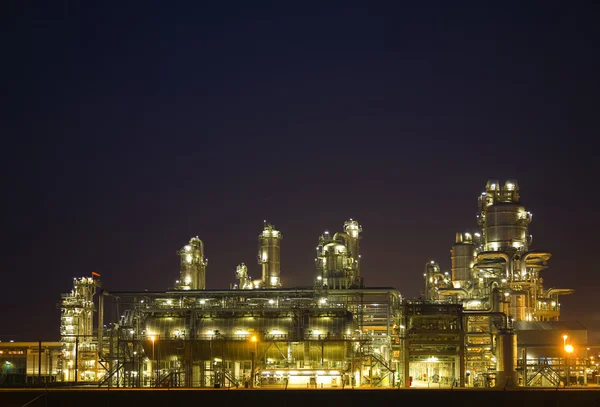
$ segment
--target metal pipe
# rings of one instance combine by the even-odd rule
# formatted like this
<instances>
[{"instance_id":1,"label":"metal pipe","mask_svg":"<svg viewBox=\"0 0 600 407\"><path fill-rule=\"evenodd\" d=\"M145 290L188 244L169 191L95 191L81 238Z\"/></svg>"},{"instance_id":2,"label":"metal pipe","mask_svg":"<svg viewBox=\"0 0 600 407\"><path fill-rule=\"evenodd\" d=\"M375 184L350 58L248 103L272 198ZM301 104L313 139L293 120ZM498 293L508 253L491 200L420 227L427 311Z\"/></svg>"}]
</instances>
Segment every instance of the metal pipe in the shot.
<instances>
[{"instance_id":1,"label":"metal pipe","mask_svg":"<svg viewBox=\"0 0 600 407\"><path fill-rule=\"evenodd\" d=\"M438 291L439 291L441 295L448 295L461 294L461 293L465 295L467 298L469 294L467 290L462 288L439 288Z\"/></svg>"},{"instance_id":2,"label":"metal pipe","mask_svg":"<svg viewBox=\"0 0 600 407\"><path fill-rule=\"evenodd\" d=\"M98 297L99 302L98 309L98 321L97 334L98 338L97 342L98 346L97 352L99 361L102 358L103 344L103 331L104 323L103 325L104 315L104 299L105 291L101 288Z\"/></svg>"},{"instance_id":3,"label":"metal pipe","mask_svg":"<svg viewBox=\"0 0 600 407\"><path fill-rule=\"evenodd\" d=\"M38 383L41 383L41 371L42 355L42 341L40 338L39 342L38 357Z\"/></svg>"},{"instance_id":4,"label":"metal pipe","mask_svg":"<svg viewBox=\"0 0 600 407\"><path fill-rule=\"evenodd\" d=\"M565 295L574 293L575 290L573 289L566 289L552 288L548 290L548 296L550 296L554 294L559 295Z\"/></svg>"}]
</instances>

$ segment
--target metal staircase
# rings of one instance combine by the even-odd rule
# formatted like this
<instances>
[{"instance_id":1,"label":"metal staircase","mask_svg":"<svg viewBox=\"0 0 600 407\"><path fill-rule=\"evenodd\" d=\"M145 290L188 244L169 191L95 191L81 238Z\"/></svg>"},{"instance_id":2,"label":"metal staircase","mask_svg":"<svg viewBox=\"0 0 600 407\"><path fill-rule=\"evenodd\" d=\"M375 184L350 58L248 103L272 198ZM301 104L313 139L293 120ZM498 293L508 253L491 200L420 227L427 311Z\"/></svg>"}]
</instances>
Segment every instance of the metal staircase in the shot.
<instances>
[{"instance_id":1,"label":"metal staircase","mask_svg":"<svg viewBox=\"0 0 600 407\"><path fill-rule=\"evenodd\" d=\"M224 378L228 379L236 388L238 388L240 383L239 384L239 380L236 379L233 374L229 369L223 369L223 374Z\"/></svg>"},{"instance_id":2,"label":"metal staircase","mask_svg":"<svg viewBox=\"0 0 600 407\"><path fill-rule=\"evenodd\" d=\"M371 358L373 362L373 365L378 364L385 368L385 372L379 377L373 379L370 383L371 387L375 387L381 384L383 380L384 380L391 374L396 373L381 356L377 353L369 353L363 355Z\"/></svg>"},{"instance_id":3,"label":"metal staircase","mask_svg":"<svg viewBox=\"0 0 600 407\"><path fill-rule=\"evenodd\" d=\"M124 364L119 362L120 361L116 361L117 365L112 368L109 372L102 377L98 383L98 387L102 387L102 386L106 385L110 386L114 380L113 379L122 368L123 368Z\"/></svg>"},{"instance_id":4,"label":"metal staircase","mask_svg":"<svg viewBox=\"0 0 600 407\"><path fill-rule=\"evenodd\" d=\"M542 378L546 378L553 386L558 386L564 379L557 371L548 366L544 366L534 375L527 380L527 386L532 386L537 382L542 380Z\"/></svg>"}]
</instances>

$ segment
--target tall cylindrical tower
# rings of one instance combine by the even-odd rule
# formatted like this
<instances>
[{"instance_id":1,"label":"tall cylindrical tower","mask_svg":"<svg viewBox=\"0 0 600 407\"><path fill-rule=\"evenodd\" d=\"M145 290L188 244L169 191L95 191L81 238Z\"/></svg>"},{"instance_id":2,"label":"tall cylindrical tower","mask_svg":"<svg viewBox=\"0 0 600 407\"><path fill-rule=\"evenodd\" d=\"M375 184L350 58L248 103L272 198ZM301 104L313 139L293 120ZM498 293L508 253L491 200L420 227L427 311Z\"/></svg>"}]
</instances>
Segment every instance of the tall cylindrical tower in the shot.
<instances>
[{"instance_id":1,"label":"tall cylindrical tower","mask_svg":"<svg viewBox=\"0 0 600 407\"><path fill-rule=\"evenodd\" d=\"M517 336L515 332L511 330L504 329L499 331L497 335L496 354L497 365L496 380L496 387L518 387L517 362Z\"/></svg>"},{"instance_id":2,"label":"tall cylindrical tower","mask_svg":"<svg viewBox=\"0 0 600 407\"><path fill-rule=\"evenodd\" d=\"M531 215L519 202L519 188L516 180L509 180L501 187L495 179L486 184L486 191L479 200L480 209L479 222L483 229L485 251L527 251L529 242L528 225L531 220Z\"/></svg>"},{"instance_id":3,"label":"tall cylindrical tower","mask_svg":"<svg viewBox=\"0 0 600 407\"><path fill-rule=\"evenodd\" d=\"M207 261L204 257L204 248L203 243L197 236L190 239L189 243L177 252L181 259L180 270L180 279L177 283L175 288L185 290L204 290L206 287L205 278Z\"/></svg>"},{"instance_id":4,"label":"tall cylindrical tower","mask_svg":"<svg viewBox=\"0 0 600 407\"><path fill-rule=\"evenodd\" d=\"M348 237L346 243L350 252L350 257L354 260L353 269L354 273L353 278L354 279L353 283L358 283L360 280L360 264L361 260L360 255L360 234L362 231L362 227L356 220L350 219L344 223L344 231Z\"/></svg>"},{"instance_id":5,"label":"tall cylindrical tower","mask_svg":"<svg viewBox=\"0 0 600 407\"><path fill-rule=\"evenodd\" d=\"M280 272L280 240L282 239L282 235L279 231L275 230L273 226L265 221L264 229L258 238L259 243L258 262L262 267L262 284L263 288L276 288L281 287Z\"/></svg>"},{"instance_id":6,"label":"tall cylindrical tower","mask_svg":"<svg viewBox=\"0 0 600 407\"><path fill-rule=\"evenodd\" d=\"M476 256L476 247L469 234L457 233L456 241L451 250L451 266L452 280L456 288L465 287L467 282L473 278L472 271Z\"/></svg>"}]
</instances>

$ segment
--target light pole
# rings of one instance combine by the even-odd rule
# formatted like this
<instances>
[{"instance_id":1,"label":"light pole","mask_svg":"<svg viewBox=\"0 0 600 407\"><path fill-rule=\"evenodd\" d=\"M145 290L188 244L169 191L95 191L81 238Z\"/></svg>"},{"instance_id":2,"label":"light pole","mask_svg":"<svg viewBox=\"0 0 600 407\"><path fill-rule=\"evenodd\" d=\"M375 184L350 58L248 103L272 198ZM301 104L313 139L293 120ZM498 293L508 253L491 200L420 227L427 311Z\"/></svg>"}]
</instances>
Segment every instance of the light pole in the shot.
<instances>
[{"instance_id":1,"label":"light pole","mask_svg":"<svg viewBox=\"0 0 600 407\"><path fill-rule=\"evenodd\" d=\"M568 356L572 353L574 349L572 345L571 344L567 344L564 348L566 353L567 353L566 366L567 375L566 382L567 387L570 383L570 373L569 360Z\"/></svg>"},{"instance_id":2,"label":"light pole","mask_svg":"<svg viewBox=\"0 0 600 407\"><path fill-rule=\"evenodd\" d=\"M565 386L569 385L568 384L567 367L567 356L565 352L564 357L564 362L565 366L564 367L564 371L566 375L565 382ZM563 338L563 348L566 352L566 341L568 337L566 334L562 336Z\"/></svg>"},{"instance_id":3,"label":"light pole","mask_svg":"<svg viewBox=\"0 0 600 407\"><path fill-rule=\"evenodd\" d=\"M155 365L155 346L154 348L155 341L155 337L153 336L150 337L152 344L152 364ZM154 370L155 372L154 376L155 376L154 383L155 387L157 385L156 380L157 382L156 372L157 367L155 366Z\"/></svg>"},{"instance_id":4,"label":"light pole","mask_svg":"<svg viewBox=\"0 0 600 407\"><path fill-rule=\"evenodd\" d=\"M250 339L250 340L254 345L254 350L251 350L251 370L250 387L253 388L255 387L255 380L256 360L256 355L258 347L258 340L257 338L254 334Z\"/></svg>"}]
</instances>

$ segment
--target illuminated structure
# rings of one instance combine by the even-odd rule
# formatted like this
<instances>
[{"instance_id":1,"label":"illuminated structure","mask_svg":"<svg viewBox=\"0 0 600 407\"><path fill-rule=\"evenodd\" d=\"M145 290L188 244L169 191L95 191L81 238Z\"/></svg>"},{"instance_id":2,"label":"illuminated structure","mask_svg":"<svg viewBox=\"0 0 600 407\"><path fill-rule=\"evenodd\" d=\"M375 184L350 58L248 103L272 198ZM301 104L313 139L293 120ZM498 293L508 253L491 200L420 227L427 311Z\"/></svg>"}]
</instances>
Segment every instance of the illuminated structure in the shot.
<instances>
[{"instance_id":1,"label":"illuminated structure","mask_svg":"<svg viewBox=\"0 0 600 407\"><path fill-rule=\"evenodd\" d=\"M362 232L362 228L357 222L351 219L344 224L344 232L335 233L332 237L327 230L319 239L319 243L316 249L317 251L316 265L318 272L315 283L316 287L324 288L339 289L355 288L362 285L360 275L360 256L359 252L360 232Z\"/></svg>"},{"instance_id":2,"label":"illuminated structure","mask_svg":"<svg viewBox=\"0 0 600 407\"><path fill-rule=\"evenodd\" d=\"M528 225L532 217L519 202L517 182L509 181L501 188L497 182L491 180L479 200L478 230L472 234L460 232L453 247L451 272L443 272L433 260L425 265L425 294L423 299L406 300L395 288L365 286L361 272L360 244L362 228L353 218L344 223L343 231L320 236L316 250L316 274L311 286L286 288L282 284L280 265L281 232L266 221L258 238L258 261L262 277L253 281L244 262L235 269L236 282L226 290L205 289L206 260L202 241L196 236L178 253L181 257L180 276L173 291L101 291L98 297L98 321L94 338L91 331L92 295L98 283L95 279L77 279L75 291L63 299L64 361L69 368L64 374L64 380L83 379L82 373L73 373L73 351L82 346L97 351L100 367L96 375L85 378L102 386L146 387L151 386L210 387L235 386L290 386L298 388L359 386L380 387L437 386L441 387L533 385L543 375L538 365L528 361L536 352L531 346L523 352L518 333L536 323L554 324L559 316L558 296L573 290L544 289L540 272L547 267L549 253L532 251ZM564 362L556 373L559 379L566 373ZM105 325L104 315L120 315ZM89 338L73 347L73 338ZM576 339L575 331L569 330L567 335ZM77 315L84 319L64 319ZM85 375L92 366L86 364Z\"/></svg>"},{"instance_id":3,"label":"illuminated structure","mask_svg":"<svg viewBox=\"0 0 600 407\"><path fill-rule=\"evenodd\" d=\"M439 273L437 265L426 265L426 276L427 298L431 301L449 301L463 304L465 310L485 310L503 312L513 321L558 321L560 310L559 295L571 294L573 289L545 289L540 272L547 268L547 263L551 256L549 252L529 250L533 239L527 230L533 216L519 202L519 189L515 180L508 180L502 188L498 181L492 180L486 184L486 190L479 198L479 212L477 216L479 227L475 233L457 233L455 243L452 248L452 264L451 277L447 273Z\"/></svg>"},{"instance_id":4,"label":"illuminated structure","mask_svg":"<svg viewBox=\"0 0 600 407\"><path fill-rule=\"evenodd\" d=\"M84 381L92 381L96 379L98 372L98 360L97 345L94 341L93 322L95 308L93 298L99 283L95 276L99 277L95 272L93 277L82 277L73 279L73 288L70 293L62 294L62 299L59 305L61 312L61 325L60 329L62 348L62 357L58 369L59 376L62 376L62 380L75 382Z\"/></svg>"},{"instance_id":5,"label":"illuminated structure","mask_svg":"<svg viewBox=\"0 0 600 407\"><path fill-rule=\"evenodd\" d=\"M191 238L188 244L176 253L181 257L180 272L180 279L176 281L175 289L188 290L201 290L206 288L205 277L207 262L204 256L204 246L202 241L196 236L195 238Z\"/></svg>"},{"instance_id":6,"label":"illuminated structure","mask_svg":"<svg viewBox=\"0 0 600 407\"><path fill-rule=\"evenodd\" d=\"M474 381L487 382L491 372L499 385L517 386L518 382L517 365L517 338L513 324L518 321L520 329L527 329L526 321L558 321L560 312L559 295L572 294L572 289L544 288L541 272L546 269L551 253L531 250L532 238L527 228L533 217L519 201L519 187L515 180L507 180L502 187L497 180L490 180L478 200L477 229L472 233L457 233L455 242L451 250L451 272L441 272L438 264L432 261L425 265L425 295L428 302L443 304L462 304L465 317L465 356L466 370L469 374L468 383Z\"/></svg>"},{"instance_id":7,"label":"illuminated structure","mask_svg":"<svg viewBox=\"0 0 600 407\"><path fill-rule=\"evenodd\" d=\"M280 272L280 243L282 236L280 232L274 229L274 227L265 221L264 231L258 237L259 243L258 258L258 262L262 267L262 281L260 285L261 288L277 288L281 287Z\"/></svg>"}]
</instances>

